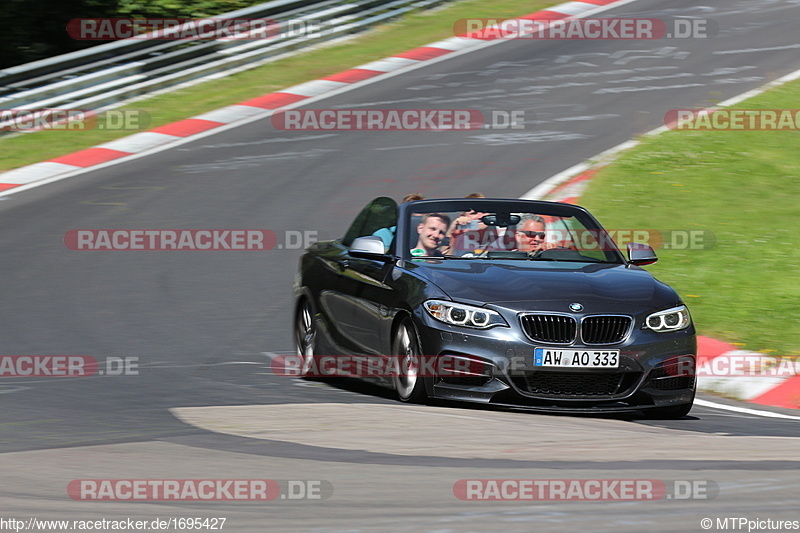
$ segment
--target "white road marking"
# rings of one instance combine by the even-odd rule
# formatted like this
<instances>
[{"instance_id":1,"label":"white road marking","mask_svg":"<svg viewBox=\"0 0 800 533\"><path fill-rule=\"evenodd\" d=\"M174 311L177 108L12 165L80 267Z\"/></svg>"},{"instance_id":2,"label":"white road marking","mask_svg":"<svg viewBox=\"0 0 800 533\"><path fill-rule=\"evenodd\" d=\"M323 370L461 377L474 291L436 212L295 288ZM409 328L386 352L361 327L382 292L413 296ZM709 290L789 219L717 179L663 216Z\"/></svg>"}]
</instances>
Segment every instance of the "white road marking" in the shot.
<instances>
[{"instance_id":1,"label":"white road marking","mask_svg":"<svg viewBox=\"0 0 800 533\"><path fill-rule=\"evenodd\" d=\"M697 405L710 408L724 410L770 418L775 418L792 420L796 420L800 421L800 416L795 416L747 408L726 405L699 399L695 399L694 404Z\"/></svg>"},{"instance_id":2,"label":"white road marking","mask_svg":"<svg viewBox=\"0 0 800 533\"><path fill-rule=\"evenodd\" d=\"M4 386L0 386L0 394L19 392L30 389L28 388L30 387L18 386L8 386L2 385Z\"/></svg>"},{"instance_id":3,"label":"white road marking","mask_svg":"<svg viewBox=\"0 0 800 533\"><path fill-rule=\"evenodd\" d=\"M602 115L578 116L572 116L566 117L556 118L551 121L555 122L583 121L598 120L609 118L616 118L621 115L615 114L600 114Z\"/></svg>"},{"instance_id":4,"label":"white road marking","mask_svg":"<svg viewBox=\"0 0 800 533\"><path fill-rule=\"evenodd\" d=\"M210 149L223 149L244 146L250 146L266 144L307 141L317 141L317 140L336 136L339 134L331 133L326 134L273 138L254 140L256 141L226 143L202 145L196 148L181 148L177 150L182 151L203 150Z\"/></svg>"},{"instance_id":5,"label":"white road marking","mask_svg":"<svg viewBox=\"0 0 800 533\"><path fill-rule=\"evenodd\" d=\"M478 136L472 136L470 141L465 141L464 144L471 145L502 146L517 144L566 141L577 140L590 137L582 134L557 131L540 131L542 132L524 133L504 133L490 134Z\"/></svg>"},{"instance_id":6,"label":"white road marking","mask_svg":"<svg viewBox=\"0 0 800 533\"><path fill-rule=\"evenodd\" d=\"M257 168L270 161L319 157L338 150L317 149L310 149L310 150L299 152L284 152L271 154L248 156L242 156L205 163L190 165L182 165L177 167L176 170L183 173L194 173L217 170L222 171L232 171L250 168Z\"/></svg>"},{"instance_id":7,"label":"white road marking","mask_svg":"<svg viewBox=\"0 0 800 533\"><path fill-rule=\"evenodd\" d=\"M719 55L725 55L747 53L753 53L784 50L800 48L800 44L791 44L793 45L788 45L764 48L754 48L734 50L728 50L716 51L712 54Z\"/></svg>"},{"instance_id":8,"label":"white road marking","mask_svg":"<svg viewBox=\"0 0 800 533\"><path fill-rule=\"evenodd\" d=\"M434 144L420 145L398 146L388 147L374 148L373 150L381 151L384 150L407 149L408 148L425 148L433 146L449 146L449 143L438 143Z\"/></svg>"},{"instance_id":9,"label":"white road marking","mask_svg":"<svg viewBox=\"0 0 800 533\"><path fill-rule=\"evenodd\" d=\"M664 86L655 86L635 87L631 86L625 87L607 88L599 89L593 92L593 94L608 94L632 92L654 91L661 90L668 90L688 88L699 87L705 86L705 84L699 83L693 83L691 84L687 84Z\"/></svg>"},{"instance_id":10,"label":"white road marking","mask_svg":"<svg viewBox=\"0 0 800 533\"><path fill-rule=\"evenodd\" d=\"M263 355L272 360L277 357L284 355L296 355L296 352L292 350L283 350L285 351L271 352L261 352L257 355Z\"/></svg>"}]
</instances>

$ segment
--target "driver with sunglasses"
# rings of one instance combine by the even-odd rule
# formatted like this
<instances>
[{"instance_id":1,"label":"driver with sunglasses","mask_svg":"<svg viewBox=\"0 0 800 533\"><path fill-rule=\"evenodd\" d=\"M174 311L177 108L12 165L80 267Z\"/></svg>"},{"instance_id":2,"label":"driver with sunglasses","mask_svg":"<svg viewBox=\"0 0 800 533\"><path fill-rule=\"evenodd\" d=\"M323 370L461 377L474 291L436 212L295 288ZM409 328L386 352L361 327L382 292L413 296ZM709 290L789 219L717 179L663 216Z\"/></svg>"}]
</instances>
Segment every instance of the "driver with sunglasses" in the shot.
<instances>
[{"instance_id":1,"label":"driver with sunglasses","mask_svg":"<svg viewBox=\"0 0 800 533\"><path fill-rule=\"evenodd\" d=\"M546 231L545 222L543 218L537 215L524 215L518 224L515 234L517 245L517 250L528 252L535 252L556 247L553 243L545 243Z\"/></svg>"}]
</instances>

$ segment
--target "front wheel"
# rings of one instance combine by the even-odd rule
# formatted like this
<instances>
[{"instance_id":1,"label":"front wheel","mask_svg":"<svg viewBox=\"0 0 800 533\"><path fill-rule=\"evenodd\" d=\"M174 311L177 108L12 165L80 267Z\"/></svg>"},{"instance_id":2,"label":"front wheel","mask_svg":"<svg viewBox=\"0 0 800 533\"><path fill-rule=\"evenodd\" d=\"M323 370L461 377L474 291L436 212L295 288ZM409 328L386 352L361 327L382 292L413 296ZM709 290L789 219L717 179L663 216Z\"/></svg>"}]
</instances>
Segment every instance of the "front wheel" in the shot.
<instances>
[{"instance_id":1,"label":"front wheel","mask_svg":"<svg viewBox=\"0 0 800 533\"><path fill-rule=\"evenodd\" d=\"M411 321L406 319L398 327L393 343L392 355L398 358L398 365L399 373L393 376L393 383L399 399L404 402L421 403L426 400L427 396L424 385L423 379L419 374L421 353L415 329Z\"/></svg>"},{"instance_id":2,"label":"front wheel","mask_svg":"<svg viewBox=\"0 0 800 533\"><path fill-rule=\"evenodd\" d=\"M313 314L310 303L304 299L298 310L295 321L295 331L296 351L300 364L299 376L307 379L311 377L309 374L315 362L314 357L316 335L314 327Z\"/></svg>"}]
</instances>

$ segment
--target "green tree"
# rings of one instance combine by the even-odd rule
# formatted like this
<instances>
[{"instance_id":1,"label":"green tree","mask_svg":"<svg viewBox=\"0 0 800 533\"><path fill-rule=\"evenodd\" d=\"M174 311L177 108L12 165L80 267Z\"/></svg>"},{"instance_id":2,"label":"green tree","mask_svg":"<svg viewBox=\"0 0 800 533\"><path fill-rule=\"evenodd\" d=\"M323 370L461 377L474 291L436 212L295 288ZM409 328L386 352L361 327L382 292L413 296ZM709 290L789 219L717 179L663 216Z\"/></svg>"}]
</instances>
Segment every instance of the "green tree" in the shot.
<instances>
[{"instance_id":1,"label":"green tree","mask_svg":"<svg viewBox=\"0 0 800 533\"><path fill-rule=\"evenodd\" d=\"M0 33L0 69L103 44L99 41L82 41L72 39L66 32L67 22L77 18L197 18L213 16L262 3L258 0L2 0L3 24Z\"/></svg>"}]
</instances>

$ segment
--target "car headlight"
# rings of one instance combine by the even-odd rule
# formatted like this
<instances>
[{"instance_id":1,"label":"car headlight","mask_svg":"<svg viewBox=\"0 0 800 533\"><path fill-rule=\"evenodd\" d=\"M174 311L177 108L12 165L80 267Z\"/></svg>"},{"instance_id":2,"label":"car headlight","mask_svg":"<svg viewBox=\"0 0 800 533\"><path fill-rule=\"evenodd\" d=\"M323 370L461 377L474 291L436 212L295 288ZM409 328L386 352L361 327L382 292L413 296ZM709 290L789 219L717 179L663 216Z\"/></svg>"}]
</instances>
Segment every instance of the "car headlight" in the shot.
<instances>
[{"instance_id":1,"label":"car headlight","mask_svg":"<svg viewBox=\"0 0 800 533\"><path fill-rule=\"evenodd\" d=\"M691 318L688 309L684 306L680 306L674 308L654 313L648 316L645 321L645 328L658 332L674 331L687 328L691 323Z\"/></svg>"},{"instance_id":2,"label":"car headlight","mask_svg":"<svg viewBox=\"0 0 800 533\"><path fill-rule=\"evenodd\" d=\"M429 300L424 303L424 307L432 317L442 322L453 325L481 329L486 329L496 326L508 326L506 322L500 314L492 310L463 304L459 304L447 301L435 300Z\"/></svg>"}]
</instances>

